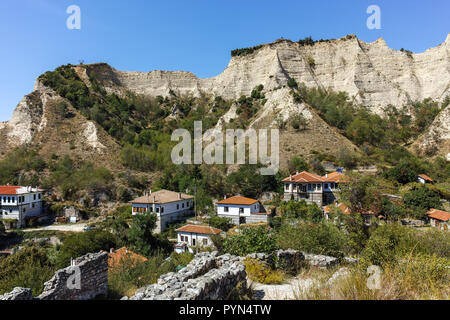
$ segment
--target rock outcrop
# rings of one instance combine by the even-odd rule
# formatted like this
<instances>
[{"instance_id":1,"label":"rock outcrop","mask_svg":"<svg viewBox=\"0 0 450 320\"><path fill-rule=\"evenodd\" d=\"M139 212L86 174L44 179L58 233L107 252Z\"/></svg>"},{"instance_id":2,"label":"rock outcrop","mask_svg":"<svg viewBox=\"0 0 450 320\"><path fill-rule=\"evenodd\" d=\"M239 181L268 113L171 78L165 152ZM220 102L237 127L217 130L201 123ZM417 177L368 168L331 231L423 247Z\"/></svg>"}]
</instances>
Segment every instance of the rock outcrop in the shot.
<instances>
[{"instance_id":1,"label":"rock outcrop","mask_svg":"<svg viewBox=\"0 0 450 320\"><path fill-rule=\"evenodd\" d=\"M265 89L269 91L284 86L291 77L299 83L305 83L307 87L321 87L346 92L358 102L371 107L374 112L381 113L386 105L402 106L411 102L430 98L441 101L450 93L450 34L441 45L418 54L399 51L389 48L383 38L371 43L367 43L352 35L340 39L319 42L311 46L303 46L288 40L280 40L262 46L262 48L249 55L232 57L228 67L219 75L213 78L201 79L189 72L177 72L155 71L147 73L118 71L104 65L95 66L92 70L109 91L115 91L124 89L143 94L154 96L167 96L171 90L184 94L198 95L201 91L212 93L219 96L236 99L243 95L249 95L256 86L263 84Z\"/></svg>"}]
</instances>

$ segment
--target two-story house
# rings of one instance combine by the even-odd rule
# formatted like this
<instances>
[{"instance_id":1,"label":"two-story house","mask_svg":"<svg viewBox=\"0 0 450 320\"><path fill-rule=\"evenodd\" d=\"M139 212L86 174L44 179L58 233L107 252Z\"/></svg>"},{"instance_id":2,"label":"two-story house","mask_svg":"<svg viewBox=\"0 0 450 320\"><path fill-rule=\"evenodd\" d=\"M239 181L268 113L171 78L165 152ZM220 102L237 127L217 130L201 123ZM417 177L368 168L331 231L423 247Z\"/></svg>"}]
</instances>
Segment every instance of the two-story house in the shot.
<instances>
[{"instance_id":1,"label":"two-story house","mask_svg":"<svg viewBox=\"0 0 450 320\"><path fill-rule=\"evenodd\" d=\"M234 225L250 223L268 222L268 218L270 214L266 211L263 205L258 200L244 197L240 196L234 196L217 202L216 206L217 208L217 215L220 217L231 218Z\"/></svg>"},{"instance_id":2,"label":"two-story house","mask_svg":"<svg viewBox=\"0 0 450 320\"><path fill-rule=\"evenodd\" d=\"M157 216L157 224L155 232L159 233L164 231L167 227L168 224L182 221L193 214L194 204L194 197L183 193L180 193L167 190L160 190L155 192L151 192L141 197L135 199L131 201L132 207L132 215L141 214L147 212L155 213Z\"/></svg>"},{"instance_id":3,"label":"two-story house","mask_svg":"<svg viewBox=\"0 0 450 320\"><path fill-rule=\"evenodd\" d=\"M26 219L29 218L38 216L42 214L42 191L36 188L20 186L13 186L8 185L4 186L0 186L0 217L8 228L23 228L26 224Z\"/></svg>"},{"instance_id":4,"label":"two-story house","mask_svg":"<svg viewBox=\"0 0 450 320\"><path fill-rule=\"evenodd\" d=\"M319 206L321 206L332 203L338 199L339 187L340 183L348 183L348 178L341 172L334 172L325 176L321 176L305 171L291 175L283 180L284 186L284 201L294 200L299 201L304 200L309 204L315 203Z\"/></svg>"}]
</instances>

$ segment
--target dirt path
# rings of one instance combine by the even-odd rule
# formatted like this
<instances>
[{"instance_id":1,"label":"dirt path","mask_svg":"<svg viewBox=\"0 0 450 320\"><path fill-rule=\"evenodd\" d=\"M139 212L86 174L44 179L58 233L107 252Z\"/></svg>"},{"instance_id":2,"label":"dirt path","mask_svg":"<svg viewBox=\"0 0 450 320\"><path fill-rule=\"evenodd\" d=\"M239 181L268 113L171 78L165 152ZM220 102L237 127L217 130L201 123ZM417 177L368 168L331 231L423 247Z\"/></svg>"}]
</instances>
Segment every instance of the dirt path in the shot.
<instances>
[{"instance_id":1,"label":"dirt path","mask_svg":"<svg viewBox=\"0 0 450 320\"><path fill-rule=\"evenodd\" d=\"M255 293L254 300L297 300L305 293L316 284L317 284L317 280L311 279L306 279L292 278L287 283L276 285L268 285L262 284L248 280L250 286L251 284Z\"/></svg>"},{"instance_id":2,"label":"dirt path","mask_svg":"<svg viewBox=\"0 0 450 320\"><path fill-rule=\"evenodd\" d=\"M31 229L27 229L21 230L24 232L46 231L52 231L73 232L83 232L83 228L87 226L87 223L81 223L79 224L69 224L53 225L37 228Z\"/></svg>"}]
</instances>

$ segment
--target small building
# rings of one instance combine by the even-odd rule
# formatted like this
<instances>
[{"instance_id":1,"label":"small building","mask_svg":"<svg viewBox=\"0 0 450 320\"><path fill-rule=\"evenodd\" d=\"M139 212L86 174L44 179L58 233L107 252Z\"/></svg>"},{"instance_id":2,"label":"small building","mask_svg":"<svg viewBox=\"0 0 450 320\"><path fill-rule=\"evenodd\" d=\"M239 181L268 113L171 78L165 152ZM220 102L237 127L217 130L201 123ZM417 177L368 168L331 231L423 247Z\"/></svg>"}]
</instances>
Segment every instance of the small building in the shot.
<instances>
[{"instance_id":1,"label":"small building","mask_svg":"<svg viewBox=\"0 0 450 320\"><path fill-rule=\"evenodd\" d=\"M214 245L211 239L211 236L221 234L223 231L219 229L208 226L200 225L187 225L175 230L177 232L178 242L175 246L175 250L182 250L186 248L183 244L193 247L205 247Z\"/></svg>"},{"instance_id":2,"label":"small building","mask_svg":"<svg viewBox=\"0 0 450 320\"><path fill-rule=\"evenodd\" d=\"M6 228L21 228L26 226L26 220L35 217L42 215L43 208L42 203L42 191L36 188L21 186L13 186L8 185L4 186L0 186L0 218L4 223Z\"/></svg>"},{"instance_id":3,"label":"small building","mask_svg":"<svg viewBox=\"0 0 450 320\"><path fill-rule=\"evenodd\" d=\"M333 207L333 206L342 212L343 214L350 215L351 213L351 211L349 207L343 203L337 203L337 202L333 205L333 204L323 207L324 217L327 219L331 218L329 216L329 215Z\"/></svg>"},{"instance_id":4,"label":"small building","mask_svg":"<svg viewBox=\"0 0 450 320\"><path fill-rule=\"evenodd\" d=\"M419 174L417 177L417 182L420 183L424 184L429 183L433 183L433 180L431 178L424 174Z\"/></svg>"},{"instance_id":5,"label":"small building","mask_svg":"<svg viewBox=\"0 0 450 320\"><path fill-rule=\"evenodd\" d=\"M115 267L119 265L124 261L129 260L132 265L132 266L136 266L137 264L142 263L147 261L149 260L145 257L141 255L135 253L131 251L124 247L118 250L111 249L109 254L108 255L108 267L111 268Z\"/></svg>"},{"instance_id":6,"label":"small building","mask_svg":"<svg viewBox=\"0 0 450 320\"><path fill-rule=\"evenodd\" d=\"M165 231L169 223L170 224L186 220L186 218L193 215L194 203L194 197L186 194L165 190L160 190L155 192L151 192L130 202L132 205L132 215L141 214L147 212L151 212L156 214L158 219L155 232L158 233Z\"/></svg>"},{"instance_id":7,"label":"small building","mask_svg":"<svg viewBox=\"0 0 450 320\"><path fill-rule=\"evenodd\" d=\"M442 230L449 230L450 224L450 213L448 212L436 209L430 209L426 214L430 220L430 226L438 228Z\"/></svg>"},{"instance_id":8,"label":"small building","mask_svg":"<svg viewBox=\"0 0 450 320\"><path fill-rule=\"evenodd\" d=\"M320 207L334 202L338 200L339 186L342 183L347 183L349 180L343 173L338 171L322 176L305 171L297 173L288 177L283 180L284 186L284 201L294 200L297 201L304 200L306 203L311 204L315 203Z\"/></svg>"},{"instance_id":9,"label":"small building","mask_svg":"<svg viewBox=\"0 0 450 320\"><path fill-rule=\"evenodd\" d=\"M216 206L217 208L217 215L220 217L228 218L232 219L232 223L236 225L243 224L264 222L267 223L270 215L265 209L263 205L258 200L244 197L240 196L234 196L217 202Z\"/></svg>"}]
</instances>

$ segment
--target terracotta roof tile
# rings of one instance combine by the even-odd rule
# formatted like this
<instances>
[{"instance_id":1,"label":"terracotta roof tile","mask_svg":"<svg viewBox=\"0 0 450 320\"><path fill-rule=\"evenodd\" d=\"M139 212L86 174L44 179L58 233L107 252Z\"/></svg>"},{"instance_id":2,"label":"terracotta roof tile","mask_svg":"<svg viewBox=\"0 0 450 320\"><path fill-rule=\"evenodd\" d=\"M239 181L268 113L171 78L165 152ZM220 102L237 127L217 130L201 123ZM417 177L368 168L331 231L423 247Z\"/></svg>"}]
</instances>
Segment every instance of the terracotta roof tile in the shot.
<instances>
[{"instance_id":1,"label":"terracotta roof tile","mask_svg":"<svg viewBox=\"0 0 450 320\"><path fill-rule=\"evenodd\" d=\"M448 213L448 212L436 209L431 209L426 213L428 216L428 217L439 220L445 222L449 220L450 218L450 213Z\"/></svg>"},{"instance_id":2,"label":"terracotta roof tile","mask_svg":"<svg viewBox=\"0 0 450 320\"><path fill-rule=\"evenodd\" d=\"M324 180L318 175L305 171L302 172L292 176L292 180L291 181L291 177L288 177L283 180L285 182L291 182L289 181L296 182L324 182Z\"/></svg>"},{"instance_id":3,"label":"terracotta roof tile","mask_svg":"<svg viewBox=\"0 0 450 320\"><path fill-rule=\"evenodd\" d=\"M347 182L350 180L342 173L338 172L334 172L322 177L326 182L333 182L337 183L342 182Z\"/></svg>"},{"instance_id":4,"label":"terracotta roof tile","mask_svg":"<svg viewBox=\"0 0 450 320\"><path fill-rule=\"evenodd\" d=\"M194 197L193 196L182 193L181 194L181 198L180 200L179 195L180 193L167 190L161 190L154 192L147 196L143 196L135 199L130 203L150 204L157 203L155 204L160 204L174 202L183 200L187 200L194 199Z\"/></svg>"},{"instance_id":5,"label":"terracotta roof tile","mask_svg":"<svg viewBox=\"0 0 450 320\"><path fill-rule=\"evenodd\" d=\"M350 208L343 203L339 203L337 207L339 210L345 214L351 214L351 212ZM328 205L330 206L326 206L323 208L324 212L328 214L331 210L331 208L335 205Z\"/></svg>"},{"instance_id":6,"label":"terracotta roof tile","mask_svg":"<svg viewBox=\"0 0 450 320\"><path fill-rule=\"evenodd\" d=\"M225 204L244 205L251 205L258 202L258 200L244 197L240 196L234 196L217 202L217 204Z\"/></svg>"},{"instance_id":7,"label":"terracotta roof tile","mask_svg":"<svg viewBox=\"0 0 450 320\"><path fill-rule=\"evenodd\" d=\"M219 234L223 231L222 230L208 226L196 225L186 225L174 231L179 232L195 233L200 234L211 234L216 235L214 234Z\"/></svg>"},{"instance_id":8,"label":"terracotta roof tile","mask_svg":"<svg viewBox=\"0 0 450 320\"><path fill-rule=\"evenodd\" d=\"M431 179L431 178L424 174L419 174L418 176L424 179L425 180L432 182L434 181Z\"/></svg>"}]
</instances>

